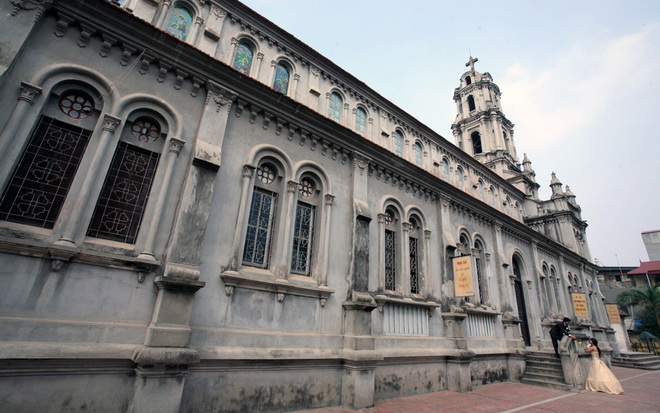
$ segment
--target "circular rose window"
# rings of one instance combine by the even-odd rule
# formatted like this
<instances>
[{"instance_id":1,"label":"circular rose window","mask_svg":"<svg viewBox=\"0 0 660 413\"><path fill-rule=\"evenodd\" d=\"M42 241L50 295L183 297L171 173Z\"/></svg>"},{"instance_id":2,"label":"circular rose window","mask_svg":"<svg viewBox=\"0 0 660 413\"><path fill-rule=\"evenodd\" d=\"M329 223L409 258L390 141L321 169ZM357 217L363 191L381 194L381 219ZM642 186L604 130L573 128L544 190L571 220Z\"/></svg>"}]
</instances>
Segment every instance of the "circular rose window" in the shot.
<instances>
[{"instance_id":1,"label":"circular rose window","mask_svg":"<svg viewBox=\"0 0 660 413\"><path fill-rule=\"evenodd\" d=\"M94 110L94 105L91 99L79 92L68 92L59 99L59 107L62 112L69 117L75 119L84 119L90 116Z\"/></svg>"},{"instance_id":2,"label":"circular rose window","mask_svg":"<svg viewBox=\"0 0 660 413\"><path fill-rule=\"evenodd\" d=\"M151 120L143 118L140 118L134 122L131 128L132 134L138 141L147 143L151 143L157 141L160 135L160 131L159 127L157 123Z\"/></svg>"}]
</instances>

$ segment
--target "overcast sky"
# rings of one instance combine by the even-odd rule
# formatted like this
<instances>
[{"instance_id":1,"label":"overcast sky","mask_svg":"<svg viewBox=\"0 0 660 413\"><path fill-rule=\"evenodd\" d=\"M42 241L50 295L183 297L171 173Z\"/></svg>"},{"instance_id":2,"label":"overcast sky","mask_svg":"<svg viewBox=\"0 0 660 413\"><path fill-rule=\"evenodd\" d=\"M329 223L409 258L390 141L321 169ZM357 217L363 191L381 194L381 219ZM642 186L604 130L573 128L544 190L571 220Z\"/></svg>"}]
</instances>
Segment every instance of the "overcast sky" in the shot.
<instances>
[{"instance_id":1,"label":"overcast sky","mask_svg":"<svg viewBox=\"0 0 660 413\"><path fill-rule=\"evenodd\" d=\"M371 0L243 0L245 4L315 49L453 143L450 127L457 113L452 97L470 54L479 59L475 70L490 73L501 89L503 112L515 124L514 135L519 156L526 152L532 162L542 198L548 198L551 171L573 191L588 223L587 235L593 257L610 266L634 266L649 259L639 233L660 228L660 138L656 129L660 96L660 0L618 1L499 1L409 0L405 1Z\"/></svg>"}]
</instances>

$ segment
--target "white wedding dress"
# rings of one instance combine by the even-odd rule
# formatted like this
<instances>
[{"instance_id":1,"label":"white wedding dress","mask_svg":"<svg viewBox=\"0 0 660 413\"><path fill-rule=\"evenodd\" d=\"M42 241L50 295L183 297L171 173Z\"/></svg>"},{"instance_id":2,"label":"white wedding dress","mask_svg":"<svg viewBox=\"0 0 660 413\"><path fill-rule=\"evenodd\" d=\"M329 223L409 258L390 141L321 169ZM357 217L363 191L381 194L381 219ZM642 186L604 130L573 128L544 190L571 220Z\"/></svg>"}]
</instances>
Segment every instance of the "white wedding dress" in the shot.
<instances>
[{"instance_id":1,"label":"white wedding dress","mask_svg":"<svg viewBox=\"0 0 660 413\"><path fill-rule=\"evenodd\" d=\"M613 394L623 394L623 388L618 380L604 362L600 358L597 350L595 349L591 352L592 362L588 375L586 383L586 389L593 391L598 391Z\"/></svg>"}]
</instances>

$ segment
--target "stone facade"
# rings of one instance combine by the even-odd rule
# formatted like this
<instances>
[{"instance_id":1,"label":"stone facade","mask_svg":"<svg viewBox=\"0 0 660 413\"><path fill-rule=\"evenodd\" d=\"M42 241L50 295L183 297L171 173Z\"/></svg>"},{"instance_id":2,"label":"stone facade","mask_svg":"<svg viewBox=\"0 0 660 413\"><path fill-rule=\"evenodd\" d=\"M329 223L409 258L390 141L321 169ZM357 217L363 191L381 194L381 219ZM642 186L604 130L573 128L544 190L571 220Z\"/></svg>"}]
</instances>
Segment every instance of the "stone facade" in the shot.
<instances>
[{"instance_id":1,"label":"stone facade","mask_svg":"<svg viewBox=\"0 0 660 413\"><path fill-rule=\"evenodd\" d=\"M590 316L575 319L575 328L606 343L612 340L576 199L554 176L552 200L540 200L530 161L517 162L512 126L499 107L499 90L489 74L475 72L473 59L455 94L460 116L453 128L458 148L298 40L238 2L209 0L127 0L117 3L95 0L14 0L0 3L5 30L0 35L0 190L0 402L10 411L280 411L338 405L361 409L379 399L443 390L468 391L475 385L521 378L526 349L551 349L548 330L561 316L573 316L570 292L585 292ZM457 298L452 258L465 256L472 266L473 295ZM491 123L508 132L509 138L485 132ZM478 130L484 135L479 153L471 135Z\"/></svg>"}]
</instances>

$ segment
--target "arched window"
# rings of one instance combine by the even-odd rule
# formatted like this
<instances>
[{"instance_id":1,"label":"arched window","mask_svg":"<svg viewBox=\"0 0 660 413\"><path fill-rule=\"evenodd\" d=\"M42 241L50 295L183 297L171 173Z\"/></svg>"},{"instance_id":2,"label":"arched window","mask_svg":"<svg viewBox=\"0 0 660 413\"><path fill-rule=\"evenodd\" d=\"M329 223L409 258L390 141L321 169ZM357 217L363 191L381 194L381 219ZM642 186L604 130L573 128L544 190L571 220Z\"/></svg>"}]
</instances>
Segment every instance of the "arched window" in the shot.
<instances>
[{"instance_id":1,"label":"arched window","mask_svg":"<svg viewBox=\"0 0 660 413\"><path fill-rule=\"evenodd\" d=\"M471 78L470 76L466 76L465 81L466 81L466 85L470 85L471 83Z\"/></svg>"},{"instance_id":2,"label":"arched window","mask_svg":"<svg viewBox=\"0 0 660 413\"><path fill-rule=\"evenodd\" d=\"M173 10L167 25L167 33L169 33L180 40L185 41L192 24L193 16L191 12L186 8L180 5L176 5Z\"/></svg>"},{"instance_id":3,"label":"arched window","mask_svg":"<svg viewBox=\"0 0 660 413\"><path fill-rule=\"evenodd\" d=\"M288 90L289 83L290 77L290 72L288 68L281 63L277 65L275 72L273 84L273 88L277 91L285 95L287 94Z\"/></svg>"},{"instance_id":4,"label":"arched window","mask_svg":"<svg viewBox=\"0 0 660 413\"><path fill-rule=\"evenodd\" d=\"M256 171L256 177L248 219L242 260L244 265L253 266L261 268L268 268L270 261L270 256L272 247L278 200L281 182L281 175L275 164L267 160L261 163Z\"/></svg>"},{"instance_id":5,"label":"arched window","mask_svg":"<svg viewBox=\"0 0 660 413\"><path fill-rule=\"evenodd\" d=\"M475 240L474 247L476 251L475 256L475 270L479 296L479 302L485 304L488 300L488 295L487 282L484 265L485 265L485 254L484 247L480 240Z\"/></svg>"},{"instance_id":6,"label":"arched window","mask_svg":"<svg viewBox=\"0 0 660 413\"><path fill-rule=\"evenodd\" d=\"M420 277L422 262L422 244L419 240L422 235L423 229L420 222L421 222L417 217L413 216L410 220L410 226L408 239L409 255L410 285L410 294L420 294Z\"/></svg>"},{"instance_id":7,"label":"arched window","mask_svg":"<svg viewBox=\"0 0 660 413\"><path fill-rule=\"evenodd\" d=\"M423 151L422 146L418 141L414 145L413 150L414 148L415 163L417 166L422 167L423 165L423 159L422 155Z\"/></svg>"},{"instance_id":8,"label":"arched window","mask_svg":"<svg viewBox=\"0 0 660 413\"><path fill-rule=\"evenodd\" d=\"M233 63L233 68L244 74L249 75L253 58L253 48L247 43L241 40L237 47L236 52Z\"/></svg>"},{"instance_id":9,"label":"arched window","mask_svg":"<svg viewBox=\"0 0 660 413\"><path fill-rule=\"evenodd\" d=\"M337 92L333 92L330 96L329 108L329 112L328 114L331 119L339 123L341 120L341 115L342 111L343 101L342 97Z\"/></svg>"},{"instance_id":10,"label":"arched window","mask_svg":"<svg viewBox=\"0 0 660 413\"><path fill-rule=\"evenodd\" d=\"M96 103L91 94L82 87L65 86L55 87L48 99L46 106L22 155L10 179L0 202L0 219L48 229L53 228L69 191L99 117L101 102Z\"/></svg>"},{"instance_id":11,"label":"arched window","mask_svg":"<svg viewBox=\"0 0 660 413\"><path fill-rule=\"evenodd\" d=\"M301 180L298 186L298 201L296 209L293 238L291 266L291 273L310 276L311 273L314 242L317 232L317 213L320 196L319 185L318 181L311 176L304 176Z\"/></svg>"},{"instance_id":12,"label":"arched window","mask_svg":"<svg viewBox=\"0 0 660 413\"><path fill-rule=\"evenodd\" d=\"M403 134L398 130L395 131L394 144L395 154L399 156L403 156L403 149L404 141Z\"/></svg>"},{"instance_id":13,"label":"arched window","mask_svg":"<svg viewBox=\"0 0 660 413\"><path fill-rule=\"evenodd\" d=\"M458 167L457 170L457 177L458 185L459 189L463 190L464 188L464 173L462 169L463 168Z\"/></svg>"},{"instance_id":14,"label":"arched window","mask_svg":"<svg viewBox=\"0 0 660 413\"><path fill-rule=\"evenodd\" d=\"M485 199L485 193L484 182L480 179L478 182L478 186L479 196L482 201Z\"/></svg>"},{"instance_id":15,"label":"arched window","mask_svg":"<svg viewBox=\"0 0 660 413\"><path fill-rule=\"evenodd\" d=\"M449 181L449 163L447 159L445 158L444 157L442 161L443 171L443 178L445 181Z\"/></svg>"},{"instance_id":16,"label":"arched window","mask_svg":"<svg viewBox=\"0 0 660 413\"><path fill-rule=\"evenodd\" d=\"M473 96L471 95L470 94L467 98L468 106L470 111L472 111L476 109L475 101Z\"/></svg>"},{"instance_id":17,"label":"arched window","mask_svg":"<svg viewBox=\"0 0 660 413\"><path fill-rule=\"evenodd\" d=\"M475 131L471 135L472 146L473 150L473 154L477 154L482 153L482 145L480 133Z\"/></svg>"},{"instance_id":18,"label":"arched window","mask_svg":"<svg viewBox=\"0 0 660 413\"><path fill-rule=\"evenodd\" d=\"M160 153L163 143L160 123L152 117L146 116L141 116L136 119L128 121L121 136L112 159L109 170L106 176L87 231L88 236L116 241L131 244L135 243L142 221L160 158Z\"/></svg>"},{"instance_id":19,"label":"arched window","mask_svg":"<svg viewBox=\"0 0 660 413\"><path fill-rule=\"evenodd\" d=\"M359 107L356 110L356 120L355 129L358 134L362 136L365 136L366 132L366 126L367 114L366 112L363 108Z\"/></svg>"},{"instance_id":20,"label":"arched window","mask_svg":"<svg viewBox=\"0 0 660 413\"><path fill-rule=\"evenodd\" d=\"M385 290L395 291L397 284L397 237L398 215L392 208L388 208L385 213L384 219L385 231L384 237L385 243L384 247L385 271Z\"/></svg>"}]
</instances>

